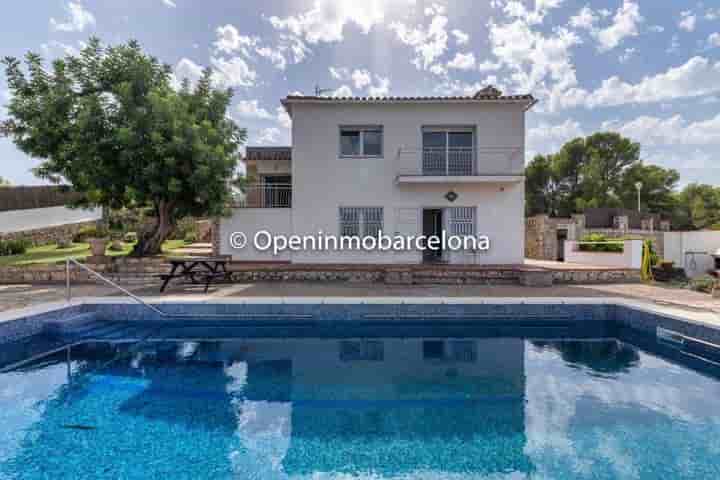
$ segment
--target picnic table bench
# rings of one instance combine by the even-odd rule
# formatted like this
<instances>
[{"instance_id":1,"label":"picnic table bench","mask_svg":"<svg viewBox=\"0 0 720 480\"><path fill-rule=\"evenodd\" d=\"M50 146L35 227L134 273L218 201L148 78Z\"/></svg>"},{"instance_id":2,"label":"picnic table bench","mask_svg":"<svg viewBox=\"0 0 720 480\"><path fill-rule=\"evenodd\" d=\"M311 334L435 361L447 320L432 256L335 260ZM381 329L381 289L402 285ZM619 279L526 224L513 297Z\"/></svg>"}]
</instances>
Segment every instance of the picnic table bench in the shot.
<instances>
[{"instance_id":1,"label":"picnic table bench","mask_svg":"<svg viewBox=\"0 0 720 480\"><path fill-rule=\"evenodd\" d=\"M179 257L167 259L171 265L170 273L158 275L163 281L160 291L162 294L171 280L178 278L188 279L194 284L204 283L206 294L211 283L216 280L229 278L230 273L226 269L229 259L224 257Z\"/></svg>"}]
</instances>

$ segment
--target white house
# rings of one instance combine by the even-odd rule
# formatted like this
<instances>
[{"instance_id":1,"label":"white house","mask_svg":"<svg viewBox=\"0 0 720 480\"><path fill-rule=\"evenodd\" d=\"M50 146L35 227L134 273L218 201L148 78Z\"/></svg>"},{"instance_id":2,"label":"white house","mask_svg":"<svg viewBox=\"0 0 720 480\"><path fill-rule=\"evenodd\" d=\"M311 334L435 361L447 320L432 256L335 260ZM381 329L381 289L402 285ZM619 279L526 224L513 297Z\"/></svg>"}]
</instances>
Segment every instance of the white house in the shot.
<instances>
[{"instance_id":1,"label":"white house","mask_svg":"<svg viewBox=\"0 0 720 480\"><path fill-rule=\"evenodd\" d=\"M525 114L536 102L531 95L504 95L492 86L472 96L454 97L351 97L289 96L281 102L292 118L292 147L248 148L245 159L248 175L256 182L247 189L245 200L234 209L232 216L220 221L220 253L232 255L234 260L304 263L349 263L414 264L428 262L459 264L520 264L524 256L524 188ZM459 251L436 249L393 251L349 251L340 249L264 251L253 246L254 235L262 229L277 235L316 236L320 234L354 236L374 235L379 230L388 235L480 235L489 238L489 249L470 249ZM244 249L233 248L230 239L232 232L243 232L250 241Z\"/></svg>"}]
</instances>

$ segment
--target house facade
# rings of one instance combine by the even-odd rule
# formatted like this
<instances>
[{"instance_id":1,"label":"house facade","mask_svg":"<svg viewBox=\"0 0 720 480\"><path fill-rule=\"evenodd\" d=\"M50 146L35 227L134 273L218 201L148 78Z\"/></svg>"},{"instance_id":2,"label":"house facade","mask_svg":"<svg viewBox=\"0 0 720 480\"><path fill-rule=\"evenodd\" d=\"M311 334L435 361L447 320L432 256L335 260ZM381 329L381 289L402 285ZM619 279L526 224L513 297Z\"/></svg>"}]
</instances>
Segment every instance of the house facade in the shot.
<instances>
[{"instance_id":1,"label":"house facade","mask_svg":"<svg viewBox=\"0 0 720 480\"><path fill-rule=\"evenodd\" d=\"M254 179L232 216L220 221L220 253L231 255L236 260L305 263L369 263L392 264L444 263L455 264L519 264L524 257L524 188L525 112L536 102L531 95L505 96L491 86L470 97L438 97L338 98L292 95L281 101L292 118L292 147L248 148L245 159L248 177ZM342 236L375 235L379 230L388 235L483 235L490 241L488 249L436 249L374 250L304 249L275 253L254 247L253 236L262 229L276 235L313 236L321 233ZM243 232L249 240L245 249L234 248L230 239L233 232Z\"/></svg>"}]
</instances>

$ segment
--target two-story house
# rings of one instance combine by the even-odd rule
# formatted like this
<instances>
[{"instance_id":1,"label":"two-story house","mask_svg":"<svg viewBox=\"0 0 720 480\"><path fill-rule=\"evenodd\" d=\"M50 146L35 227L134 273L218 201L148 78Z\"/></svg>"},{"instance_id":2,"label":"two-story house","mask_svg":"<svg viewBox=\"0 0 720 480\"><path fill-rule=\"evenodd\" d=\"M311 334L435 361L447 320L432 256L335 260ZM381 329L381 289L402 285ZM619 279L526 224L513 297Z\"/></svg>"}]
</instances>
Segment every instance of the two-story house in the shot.
<instances>
[{"instance_id":1,"label":"two-story house","mask_svg":"<svg viewBox=\"0 0 720 480\"><path fill-rule=\"evenodd\" d=\"M246 188L245 199L220 225L220 254L231 254L234 260L304 263L373 263L414 264L428 262L459 264L520 264L524 256L524 188L525 114L536 102L531 95L503 95L494 87L488 87L471 96L443 97L355 97L289 96L281 102L292 119L292 147L247 148L245 159L248 175L255 183ZM441 235L443 231L456 235L484 235L491 241L488 250L417 249L400 251L288 250L276 255L254 248L252 238L261 229L276 235L316 235L320 233L351 236L373 235L379 230L390 235ZM249 238L248 246L240 250L231 246L230 234L239 230Z\"/></svg>"}]
</instances>

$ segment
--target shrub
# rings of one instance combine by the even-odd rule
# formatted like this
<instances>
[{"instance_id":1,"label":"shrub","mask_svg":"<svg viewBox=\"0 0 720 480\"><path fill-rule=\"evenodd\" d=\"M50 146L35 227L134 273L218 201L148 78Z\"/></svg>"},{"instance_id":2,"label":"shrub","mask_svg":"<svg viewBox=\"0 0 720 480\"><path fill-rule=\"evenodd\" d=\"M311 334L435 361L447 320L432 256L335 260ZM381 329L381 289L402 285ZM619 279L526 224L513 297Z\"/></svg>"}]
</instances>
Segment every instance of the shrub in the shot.
<instances>
[{"instance_id":1,"label":"shrub","mask_svg":"<svg viewBox=\"0 0 720 480\"><path fill-rule=\"evenodd\" d=\"M183 239L185 243L194 243L198 241L197 233L193 232L188 232Z\"/></svg>"},{"instance_id":2,"label":"shrub","mask_svg":"<svg viewBox=\"0 0 720 480\"><path fill-rule=\"evenodd\" d=\"M123 237L124 242L129 243L136 243L138 240L138 236L136 232L127 232Z\"/></svg>"},{"instance_id":3,"label":"shrub","mask_svg":"<svg viewBox=\"0 0 720 480\"><path fill-rule=\"evenodd\" d=\"M717 280L716 278L709 275L707 275L697 278L691 280L689 285L690 289L696 291L706 293L711 293L715 284Z\"/></svg>"},{"instance_id":4,"label":"shrub","mask_svg":"<svg viewBox=\"0 0 720 480\"><path fill-rule=\"evenodd\" d=\"M22 239L18 239L14 240L0 240L0 256L19 255L26 253L31 244L28 240Z\"/></svg>"},{"instance_id":5,"label":"shrub","mask_svg":"<svg viewBox=\"0 0 720 480\"><path fill-rule=\"evenodd\" d=\"M196 241L199 236L199 230L195 219L191 217L187 217L180 220L176 226L170 238L174 240L186 240L188 237L196 239L192 241Z\"/></svg>"},{"instance_id":6,"label":"shrub","mask_svg":"<svg viewBox=\"0 0 720 480\"><path fill-rule=\"evenodd\" d=\"M580 251L593 252L623 252L623 248L622 239L610 239L604 235L600 234L590 234L585 236L581 240L581 242L594 242L592 243L580 243L578 247ZM612 243L603 243L605 242L614 242Z\"/></svg>"},{"instance_id":7,"label":"shrub","mask_svg":"<svg viewBox=\"0 0 720 480\"><path fill-rule=\"evenodd\" d=\"M110 246L107 248L111 251L122 251L124 248L123 243L118 240L116 240L111 242Z\"/></svg>"},{"instance_id":8,"label":"shrub","mask_svg":"<svg viewBox=\"0 0 720 480\"><path fill-rule=\"evenodd\" d=\"M83 243L88 241L88 239L95 238L106 238L109 236L109 232L105 229L101 227L93 226L86 226L80 228L73 238L73 242L78 243Z\"/></svg>"}]
</instances>

